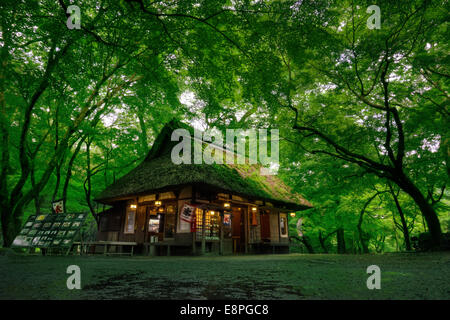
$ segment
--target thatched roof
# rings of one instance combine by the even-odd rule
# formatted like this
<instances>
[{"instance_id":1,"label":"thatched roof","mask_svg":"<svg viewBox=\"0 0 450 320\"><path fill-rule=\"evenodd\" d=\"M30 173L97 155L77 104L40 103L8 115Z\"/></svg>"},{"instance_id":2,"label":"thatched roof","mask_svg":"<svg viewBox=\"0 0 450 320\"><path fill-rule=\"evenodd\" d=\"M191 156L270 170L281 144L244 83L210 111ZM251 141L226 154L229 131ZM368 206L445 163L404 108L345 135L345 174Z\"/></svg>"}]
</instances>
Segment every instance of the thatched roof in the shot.
<instances>
[{"instance_id":1,"label":"thatched roof","mask_svg":"<svg viewBox=\"0 0 450 320\"><path fill-rule=\"evenodd\" d=\"M294 192L276 176L264 175L259 174L260 165L238 164L211 165L205 164L183 164L177 165L172 162L170 154L173 145L177 143L170 140L172 130L179 128L185 128L192 132L192 128L177 121L170 121L163 129L156 139L147 157L140 165L108 187L96 198L96 202L109 203L116 199L139 194L151 193L181 185L202 184L222 192L226 192L250 198L269 201L277 205L297 210L303 210L313 206L299 194Z\"/></svg>"}]
</instances>

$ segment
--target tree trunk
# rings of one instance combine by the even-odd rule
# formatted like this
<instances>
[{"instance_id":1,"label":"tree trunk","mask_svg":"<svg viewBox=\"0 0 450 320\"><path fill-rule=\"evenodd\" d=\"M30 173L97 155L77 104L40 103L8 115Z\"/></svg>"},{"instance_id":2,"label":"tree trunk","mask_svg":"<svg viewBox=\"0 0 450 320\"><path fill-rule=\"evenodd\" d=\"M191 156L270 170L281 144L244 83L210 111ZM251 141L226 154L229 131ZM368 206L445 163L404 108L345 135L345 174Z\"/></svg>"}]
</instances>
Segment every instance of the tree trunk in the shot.
<instances>
[{"instance_id":1,"label":"tree trunk","mask_svg":"<svg viewBox=\"0 0 450 320\"><path fill-rule=\"evenodd\" d=\"M55 169L56 169L55 176L56 174L56 182L54 190L52 197L52 203L55 201L57 196L60 184L61 178L61 168L63 161L63 160L60 162L58 162ZM57 152L59 144L59 104L57 104L55 114L55 149L55 153Z\"/></svg>"},{"instance_id":2,"label":"tree trunk","mask_svg":"<svg viewBox=\"0 0 450 320\"><path fill-rule=\"evenodd\" d=\"M432 206L428 203L426 199L422 193L414 184L409 178L402 174L396 182L403 191L409 195L415 201L427 223L428 227L432 240L432 245L435 247L439 247L441 244L441 234L442 234L439 220L436 212Z\"/></svg>"},{"instance_id":3,"label":"tree trunk","mask_svg":"<svg viewBox=\"0 0 450 320\"><path fill-rule=\"evenodd\" d=\"M72 170L75 160L78 155L82 145L87 137L87 135L84 135L78 143L76 148L71 157L68 164L65 181L64 183L62 195L64 212L66 213L67 211L66 205L67 201L67 195L69 184L72 174Z\"/></svg>"},{"instance_id":4,"label":"tree trunk","mask_svg":"<svg viewBox=\"0 0 450 320\"><path fill-rule=\"evenodd\" d=\"M397 196L394 191L391 185L392 184L389 184L390 192L393 198L396 205L396 207L401 219L401 230L403 233L405 242L405 246L407 251L411 251L411 245L409 232L405 217Z\"/></svg>"},{"instance_id":5,"label":"tree trunk","mask_svg":"<svg viewBox=\"0 0 450 320\"><path fill-rule=\"evenodd\" d=\"M368 245L366 239L364 239L365 235L365 234L361 229L359 226L358 233L359 237L359 241L361 245L362 251L362 253L367 254L369 253Z\"/></svg>"},{"instance_id":6,"label":"tree trunk","mask_svg":"<svg viewBox=\"0 0 450 320\"><path fill-rule=\"evenodd\" d=\"M400 251L399 242L398 244L397 230L394 224L393 229L394 237L396 245L396 251Z\"/></svg>"},{"instance_id":7,"label":"tree trunk","mask_svg":"<svg viewBox=\"0 0 450 320\"><path fill-rule=\"evenodd\" d=\"M52 196L52 202L56 201L57 199L58 192L61 180L61 164L57 164L55 169L56 171L55 173L56 177L56 181L54 189Z\"/></svg>"},{"instance_id":8,"label":"tree trunk","mask_svg":"<svg viewBox=\"0 0 450 320\"><path fill-rule=\"evenodd\" d=\"M6 247L10 247L14 239L19 232L22 225L22 220L15 217L6 213L11 212L11 208L7 207L6 208L2 208L2 210L8 211L5 213L6 212L1 212L2 227L3 239L3 246Z\"/></svg>"},{"instance_id":9,"label":"tree trunk","mask_svg":"<svg viewBox=\"0 0 450 320\"><path fill-rule=\"evenodd\" d=\"M86 174L87 176L85 181L84 186L86 201L91 213L95 220L97 224L98 227L99 225L99 218L97 214L96 213L91 201L91 193L92 189L91 182L91 175L92 175L90 159L90 149L92 142L92 141L88 135L86 143Z\"/></svg>"},{"instance_id":10,"label":"tree trunk","mask_svg":"<svg viewBox=\"0 0 450 320\"><path fill-rule=\"evenodd\" d=\"M39 215L40 213L40 205L41 207L40 200L40 194L38 191L36 187L35 176L35 171L34 164L31 169L30 177L33 190L35 190L34 196L35 210L36 215Z\"/></svg>"},{"instance_id":11,"label":"tree trunk","mask_svg":"<svg viewBox=\"0 0 450 320\"><path fill-rule=\"evenodd\" d=\"M364 204L362 209L361 210L357 227L359 239L360 244L364 253L366 254L369 253L368 245L366 239L364 239L366 234L363 232L362 227L363 219L365 211L369 204L374 200L376 196L382 193L377 191L377 192L368 199Z\"/></svg>"},{"instance_id":12,"label":"tree trunk","mask_svg":"<svg viewBox=\"0 0 450 320\"><path fill-rule=\"evenodd\" d=\"M337 229L337 250L339 254L343 254L346 253L345 241L344 234L344 230L342 227Z\"/></svg>"},{"instance_id":13,"label":"tree trunk","mask_svg":"<svg viewBox=\"0 0 450 320\"><path fill-rule=\"evenodd\" d=\"M328 252L327 248L325 244L325 240L322 235L322 233L323 232L319 231L319 241L322 248L324 252L324 253L328 253Z\"/></svg>"},{"instance_id":14,"label":"tree trunk","mask_svg":"<svg viewBox=\"0 0 450 320\"><path fill-rule=\"evenodd\" d=\"M303 243L307 249L309 253L315 253L313 248L311 244L310 243L309 239L305 236L298 238L300 237L295 236L291 236L291 238L293 238Z\"/></svg>"},{"instance_id":15,"label":"tree trunk","mask_svg":"<svg viewBox=\"0 0 450 320\"><path fill-rule=\"evenodd\" d=\"M12 239L10 239L8 234L10 229L8 226L9 224L9 220L10 216L7 213L1 212L1 222L2 228L3 242L3 246L5 247L9 247L12 242ZM1 206L0 209L2 211L8 211L8 209L9 208Z\"/></svg>"}]
</instances>

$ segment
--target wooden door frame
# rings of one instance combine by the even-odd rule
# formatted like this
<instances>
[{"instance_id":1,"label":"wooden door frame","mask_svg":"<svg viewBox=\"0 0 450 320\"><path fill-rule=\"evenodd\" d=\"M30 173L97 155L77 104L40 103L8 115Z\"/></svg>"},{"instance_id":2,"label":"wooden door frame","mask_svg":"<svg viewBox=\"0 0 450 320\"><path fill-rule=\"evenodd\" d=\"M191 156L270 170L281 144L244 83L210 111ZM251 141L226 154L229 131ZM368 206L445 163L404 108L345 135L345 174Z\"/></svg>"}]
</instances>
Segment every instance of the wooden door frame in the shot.
<instances>
[{"instance_id":1,"label":"wooden door frame","mask_svg":"<svg viewBox=\"0 0 450 320\"><path fill-rule=\"evenodd\" d=\"M145 205L137 205L136 212L136 218L135 216L136 221L135 240L137 243L141 243L141 241L139 240L142 240L142 243L146 243L146 231L147 209ZM143 224L144 225L140 225L141 220ZM143 239L138 239L138 237L143 237L141 238ZM142 212L144 207L145 212Z\"/></svg>"},{"instance_id":2,"label":"wooden door frame","mask_svg":"<svg viewBox=\"0 0 450 320\"><path fill-rule=\"evenodd\" d=\"M249 233L248 226L248 211L246 207L244 206L232 206L231 208L231 212L235 211L239 212L240 219L239 220L239 251L233 253L243 253L241 252L247 253L248 251L248 231ZM236 221L234 217L232 217L232 225L234 220L235 221ZM234 229L232 226L232 237ZM242 250L242 245L244 245L244 250ZM238 209L240 208L241 210Z\"/></svg>"},{"instance_id":3,"label":"wooden door frame","mask_svg":"<svg viewBox=\"0 0 450 320\"><path fill-rule=\"evenodd\" d=\"M261 236L261 240L271 240L271 236L270 219L270 212L267 210L261 210L265 212L264 213L260 212L260 220ZM268 237L263 237L263 225L264 225L264 229L267 229L268 231Z\"/></svg>"},{"instance_id":4,"label":"wooden door frame","mask_svg":"<svg viewBox=\"0 0 450 320\"><path fill-rule=\"evenodd\" d=\"M249 249L249 224L250 226L249 221L250 217L248 207L246 208L241 209L244 210L244 231L245 237L244 242L244 249L246 254L248 253Z\"/></svg>"}]
</instances>

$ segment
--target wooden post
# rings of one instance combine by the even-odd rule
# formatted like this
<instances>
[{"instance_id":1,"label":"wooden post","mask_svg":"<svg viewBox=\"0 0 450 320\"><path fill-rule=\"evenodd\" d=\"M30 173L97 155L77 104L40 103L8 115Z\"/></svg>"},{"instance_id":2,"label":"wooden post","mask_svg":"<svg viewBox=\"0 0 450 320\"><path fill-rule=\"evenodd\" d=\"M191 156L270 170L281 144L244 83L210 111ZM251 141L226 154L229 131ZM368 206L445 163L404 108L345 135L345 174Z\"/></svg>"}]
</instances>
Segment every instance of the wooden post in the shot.
<instances>
[{"instance_id":1,"label":"wooden post","mask_svg":"<svg viewBox=\"0 0 450 320\"><path fill-rule=\"evenodd\" d=\"M196 255L196 231L192 233L192 249L193 255ZM193 186L192 184L191 196L191 200L192 198L191 204L194 204L196 201L196 188L197 190L195 183ZM194 209L195 214L197 214L197 209ZM196 224L198 220L197 221L197 216L196 219ZM196 227L197 229L197 226Z\"/></svg>"},{"instance_id":2,"label":"wooden post","mask_svg":"<svg viewBox=\"0 0 450 320\"><path fill-rule=\"evenodd\" d=\"M220 239L219 250L219 254L222 255L223 255L223 237L224 239L223 232L223 212L220 213L219 226Z\"/></svg>"},{"instance_id":3,"label":"wooden post","mask_svg":"<svg viewBox=\"0 0 450 320\"><path fill-rule=\"evenodd\" d=\"M249 212L250 208L248 205L247 210L244 211L244 225L245 231L244 229L245 239L245 253L247 254L248 252L249 233L248 231L249 229L249 222L248 224L249 216Z\"/></svg>"},{"instance_id":4,"label":"wooden post","mask_svg":"<svg viewBox=\"0 0 450 320\"><path fill-rule=\"evenodd\" d=\"M206 226L205 222L206 214L206 210L203 210L202 221L202 237L201 250L201 254L204 255L206 251L206 241L205 236L206 232L205 228Z\"/></svg>"},{"instance_id":5,"label":"wooden post","mask_svg":"<svg viewBox=\"0 0 450 320\"><path fill-rule=\"evenodd\" d=\"M149 241L149 234L148 236L149 230L148 232L149 226L149 208L150 207L146 206L145 211L144 232L144 243L145 243Z\"/></svg>"},{"instance_id":6,"label":"wooden post","mask_svg":"<svg viewBox=\"0 0 450 320\"><path fill-rule=\"evenodd\" d=\"M192 254L195 255L196 253L196 232L191 232L192 236Z\"/></svg>"},{"instance_id":7,"label":"wooden post","mask_svg":"<svg viewBox=\"0 0 450 320\"><path fill-rule=\"evenodd\" d=\"M150 243L149 249L150 247L149 252L150 256L155 256L155 245L152 243Z\"/></svg>"}]
</instances>

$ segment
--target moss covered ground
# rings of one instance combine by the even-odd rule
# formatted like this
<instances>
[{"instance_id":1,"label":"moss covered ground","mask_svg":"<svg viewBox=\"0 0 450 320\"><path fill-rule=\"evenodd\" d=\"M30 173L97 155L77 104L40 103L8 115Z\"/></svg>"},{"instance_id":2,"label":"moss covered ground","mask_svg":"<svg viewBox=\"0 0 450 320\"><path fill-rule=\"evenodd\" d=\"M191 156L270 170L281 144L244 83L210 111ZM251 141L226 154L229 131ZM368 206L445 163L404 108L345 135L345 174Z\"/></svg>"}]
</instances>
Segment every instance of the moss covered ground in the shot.
<instances>
[{"instance_id":1,"label":"moss covered ground","mask_svg":"<svg viewBox=\"0 0 450 320\"><path fill-rule=\"evenodd\" d=\"M181 257L138 257L70 256L45 256L16 254L9 252L0 256L0 299L244 299L450 299L450 253L396 254L372 255L309 255L305 254L271 255ZM69 275L65 271L69 265L79 265L81 272L81 290L67 290L66 282ZM368 265L378 265L381 270L381 290L369 290L366 285Z\"/></svg>"}]
</instances>

